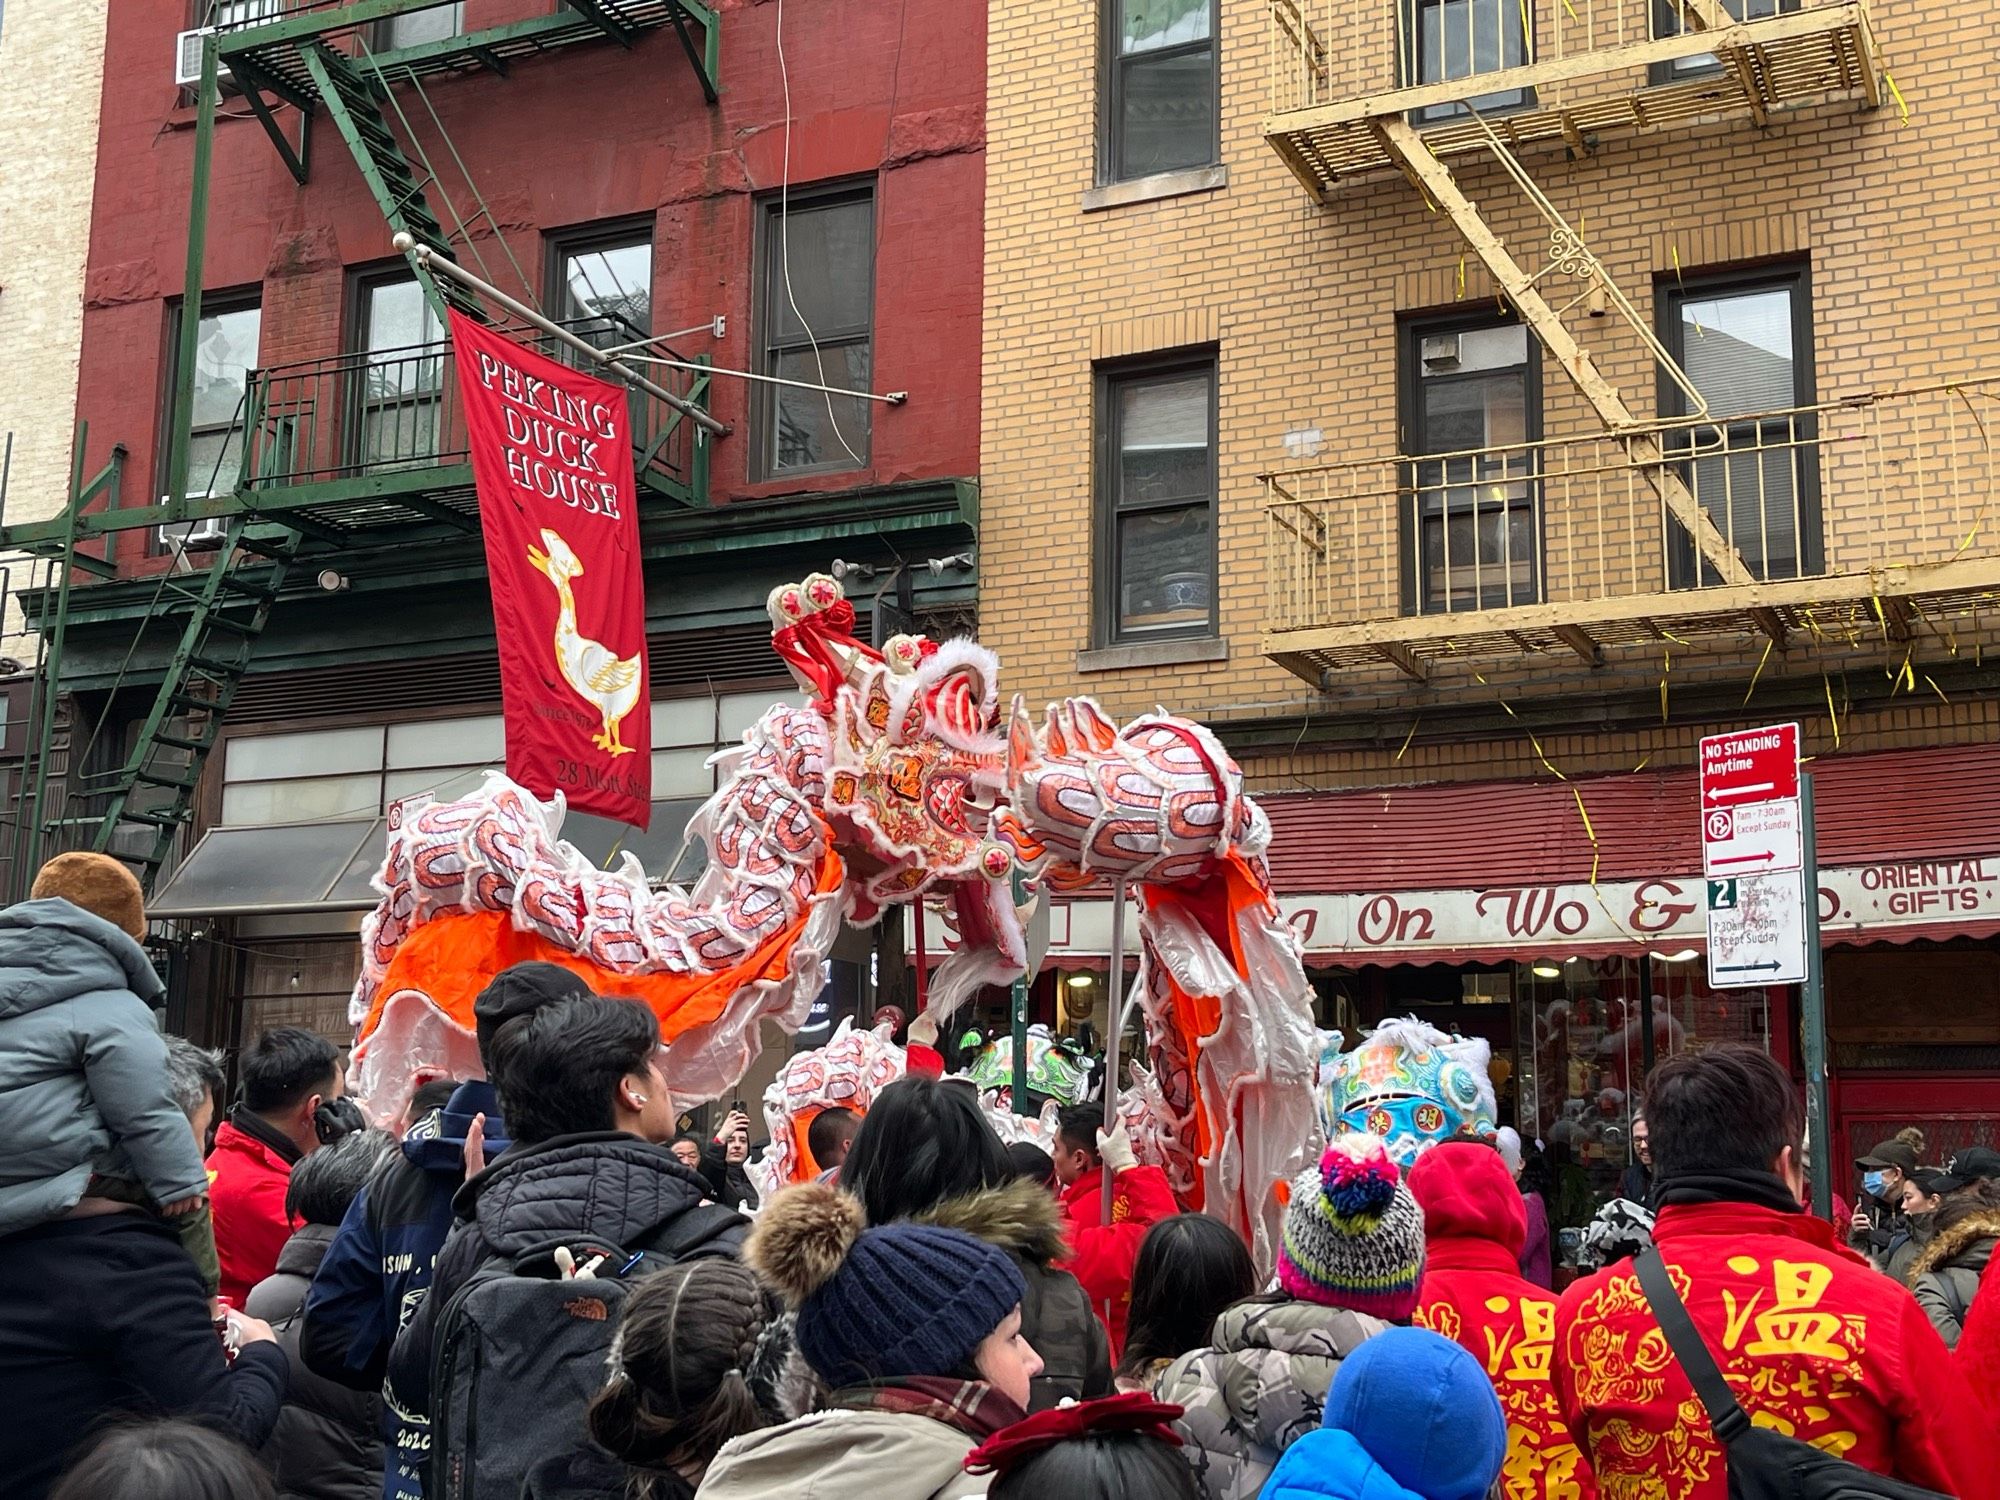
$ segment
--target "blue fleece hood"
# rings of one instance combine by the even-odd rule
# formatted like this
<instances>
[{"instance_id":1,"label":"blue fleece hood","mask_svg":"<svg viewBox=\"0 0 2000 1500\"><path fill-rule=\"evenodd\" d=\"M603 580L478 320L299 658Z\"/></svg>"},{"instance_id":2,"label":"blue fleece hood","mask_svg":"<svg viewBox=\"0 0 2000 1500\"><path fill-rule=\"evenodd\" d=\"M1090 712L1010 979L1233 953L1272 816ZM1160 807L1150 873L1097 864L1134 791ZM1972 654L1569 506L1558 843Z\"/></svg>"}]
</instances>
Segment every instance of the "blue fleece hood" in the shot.
<instances>
[{"instance_id":1,"label":"blue fleece hood","mask_svg":"<svg viewBox=\"0 0 2000 1500\"><path fill-rule=\"evenodd\" d=\"M97 991L128 991L149 1005L156 1005L165 989L140 944L120 928L60 897L21 902L0 911L0 1018L26 1014L76 996Z\"/></svg>"},{"instance_id":2,"label":"blue fleece hood","mask_svg":"<svg viewBox=\"0 0 2000 1500\"><path fill-rule=\"evenodd\" d=\"M427 1171L458 1178L463 1175L464 1145L475 1115L485 1114L484 1134L485 1154L489 1160L501 1154L511 1144L500 1111L498 1096L491 1084L483 1080L471 1080L460 1084L446 1104L414 1123L401 1142L405 1158Z\"/></svg>"}]
</instances>

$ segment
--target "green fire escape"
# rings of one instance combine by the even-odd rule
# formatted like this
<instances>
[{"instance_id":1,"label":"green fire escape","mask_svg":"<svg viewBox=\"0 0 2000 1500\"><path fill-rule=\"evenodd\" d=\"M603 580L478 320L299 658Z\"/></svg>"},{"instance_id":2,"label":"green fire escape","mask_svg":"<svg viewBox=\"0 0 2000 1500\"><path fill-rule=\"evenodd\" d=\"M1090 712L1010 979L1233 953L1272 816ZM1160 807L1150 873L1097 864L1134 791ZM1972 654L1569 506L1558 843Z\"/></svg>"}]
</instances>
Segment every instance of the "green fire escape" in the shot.
<instances>
[{"instance_id":1,"label":"green fire escape","mask_svg":"<svg viewBox=\"0 0 2000 1500\"><path fill-rule=\"evenodd\" d=\"M236 473L216 472L202 493L188 475L214 128L225 88L245 101L299 184L309 179L314 118L323 112L349 151L384 218L383 244L400 232L449 257L472 253L475 226L500 241L495 223L423 91L423 80L465 72L504 76L539 55L581 43L631 46L643 33L671 28L705 102L715 104L720 32L715 12L694 0L552 0L549 13L482 30L378 50L397 18L441 9L447 0L211 0L212 33L204 38L196 117L192 203L167 460L170 489L158 504L122 505L123 449L94 477L83 476L83 433L66 507L52 520L0 526L0 546L39 559L43 585L23 594L43 657L31 707L32 743L13 797L17 825L4 861L16 888L43 857L69 847L113 852L151 887L191 819L204 764L288 578L303 567L332 565L358 548L420 548L477 541L477 506L448 342L397 351L353 353L249 372ZM65 637L92 581L119 580L118 538L155 530L184 533L171 568L146 581L150 591L133 649L110 681L97 724L62 724ZM642 498L680 508L707 504L709 445L720 427L707 416L709 375L685 371L667 400L633 392L634 467ZM505 325L505 315L410 255L411 270L441 320L448 308ZM127 744L99 746L125 689L151 690L146 711L119 725ZM149 622L165 623L172 641L163 666L133 667ZM433 157L440 151L452 162L471 211L454 207ZM426 151L410 114L426 111L438 144Z\"/></svg>"}]
</instances>

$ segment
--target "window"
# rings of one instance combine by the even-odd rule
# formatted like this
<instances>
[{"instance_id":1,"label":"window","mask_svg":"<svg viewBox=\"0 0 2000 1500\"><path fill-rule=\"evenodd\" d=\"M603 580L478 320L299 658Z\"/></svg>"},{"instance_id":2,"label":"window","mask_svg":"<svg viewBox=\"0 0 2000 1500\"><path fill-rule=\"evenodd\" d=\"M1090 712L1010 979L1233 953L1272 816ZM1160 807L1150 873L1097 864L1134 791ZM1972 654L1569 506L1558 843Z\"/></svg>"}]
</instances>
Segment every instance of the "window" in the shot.
<instances>
[{"instance_id":1,"label":"window","mask_svg":"<svg viewBox=\"0 0 2000 1500\"><path fill-rule=\"evenodd\" d=\"M1811 413L1792 410L1813 403L1809 283L1804 266L1744 276L1674 279L1658 284L1662 341L1708 404L1711 421L1668 434L1668 449L1694 455L1678 469L1683 481L1752 573L1765 580L1814 574L1820 567L1816 425ZM1692 544L1683 527L1671 527L1670 580L1674 587L1717 584L1720 576L1704 562L1697 579ZM1662 382L1661 410L1670 416L1687 412L1686 397L1670 382Z\"/></svg>"},{"instance_id":2,"label":"window","mask_svg":"<svg viewBox=\"0 0 2000 1500\"><path fill-rule=\"evenodd\" d=\"M767 201L761 207L760 373L850 391L868 391L871 382L874 229L873 188L869 187ZM757 398L757 471L762 478L867 467L871 429L870 402L796 387L760 385Z\"/></svg>"},{"instance_id":3,"label":"window","mask_svg":"<svg viewBox=\"0 0 2000 1500\"><path fill-rule=\"evenodd\" d=\"M1528 8L1521 0L1405 0L1404 78L1411 85L1455 80L1522 65L1529 61L1526 32ZM1529 107L1535 102L1533 90L1508 90L1471 99L1470 106L1484 113ZM1416 124L1465 116L1466 105L1448 102L1414 112Z\"/></svg>"},{"instance_id":4,"label":"window","mask_svg":"<svg viewBox=\"0 0 2000 1500\"><path fill-rule=\"evenodd\" d=\"M384 19L377 23L372 45L379 50L401 49L454 38L463 32L463 0Z\"/></svg>"},{"instance_id":5,"label":"window","mask_svg":"<svg viewBox=\"0 0 2000 1500\"><path fill-rule=\"evenodd\" d=\"M1106 55L1099 179L1111 183L1154 174L1210 166L1218 160L1218 69L1213 0L1105 0Z\"/></svg>"},{"instance_id":6,"label":"window","mask_svg":"<svg viewBox=\"0 0 2000 1500\"><path fill-rule=\"evenodd\" d=\"M194 364L191 426L186 456L185 493L192 497L226 493L236 488L242 459L249 371L257 365L262 312L255 302L230 306L227 299L205 299L197 336ZM177 313L172 331L172 360L178 361L180 320ZM173 412L171 393L166 410ZM177 380L169 385L170 394L177 386Z\"/></svg>"},{"instance_id":7,"label":"window","mask_svg":"<svg viewBox=\"0 0 2000 1500\"><path fill-rule=\"evenodd\" d=\"M417 280L402 273L362 280L357 287L356 340L360 356L359 397L353 417L353 448L356 466L372 471L427 463L438 454L446 352L442 322Z\"/></svg>"},{"instance_id":8,"label":"window","mask_svg":"<svg viewBox=\"0 0 2000 1500\"><path fill-rule=\"evenodd\" d=\"M217 0L208 24L223 28L279 19L284 15L285 0Z\"/></svg>"},{"instance_id":9,"label":"window","mask_svg":"<svg viewBox=\"0 0 2000 1500\"><path fill-rule=\"evenodd\" d=\"M469 795L481 785L485 771L504 765L504 721L495 714L230 737L226 742L221 824L235 826L374 819L395 802L423 792L444 800ZM744 732L778 702L803 703L800 694L776 688L656 701L651 706L653 795L656 801L708 798L728 773L708 763L717 750L738 745Z\"/></svg>"},{"instance_id":10,"label":"window","mask_svg":"<svg viewBox=\"0 0 2000 1500\"><path fill-rule=\"evenodd\" d=\"M600 349L644 340L652 331L650 302L653 249L650 230L627 228L616 230L597 229L551 237L547 304L556 318Z\"/></svg>"},{"instance_id":11,"label":"window","mask_svg":"<svg viewBox=\"0 0 2000 1500\"><path fill-rule=\"evenodd\" d=\"M1532 445L1540 436L1538 348L1520 323L1416 321L1404 325L1405 425L1412 455L1402 543L1403 608L1414 614L1490 609L1535 602L1540 594L1538 497Z\"/></svg>"},{"instance_id":12,"label":"window","mask_svg":"<svg viewBox=\"0 0 2000 1500\"><path fill-rule=\"evenodd\" d=\"M1195 360L1122 367L1099 372L1097 399L1099 446L1098 635L1105 645L1215 633L1216 363L1212 353Z\"/></svg>"},{"instance_id":13,"label":"window","mask_svg":"<svg viewBox=\"0 0 2000 1500\"><path fill-rule=\"evenodd\" d=\"M1705 53L1653 65L1649 71L1649 83L1661 85L1717 71L1721 65L1717 56ZM1801 0L1721 0L1724 10L1736 20L1754 20L1798 10ZM1653 0L1653 34L1658 37L1677 36L1683 31L1683 15L1687 0Z\"/></svg>"}]
</instances>

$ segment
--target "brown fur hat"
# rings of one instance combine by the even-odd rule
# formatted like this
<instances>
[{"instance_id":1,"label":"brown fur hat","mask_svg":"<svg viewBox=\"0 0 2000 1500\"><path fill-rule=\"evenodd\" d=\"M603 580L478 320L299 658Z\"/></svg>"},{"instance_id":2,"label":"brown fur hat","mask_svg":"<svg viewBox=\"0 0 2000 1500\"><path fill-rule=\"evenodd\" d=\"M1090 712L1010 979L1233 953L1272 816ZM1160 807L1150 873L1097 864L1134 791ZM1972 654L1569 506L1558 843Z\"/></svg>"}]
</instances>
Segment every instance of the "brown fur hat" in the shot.
<instances>
[{"instance_id":1,"label":"brown fur hat","mask_svg":"<svg viewBox=\"0 0 2000 1500\"><path fill-rule=\"evenodd\" d=\"M143 891L137 879L123 863L105 853L69 852L52 858L39 869L30 892L31 899L61 898L113 924L136 940L144 940L147 930Z\"/></svg>"}]
</instances>

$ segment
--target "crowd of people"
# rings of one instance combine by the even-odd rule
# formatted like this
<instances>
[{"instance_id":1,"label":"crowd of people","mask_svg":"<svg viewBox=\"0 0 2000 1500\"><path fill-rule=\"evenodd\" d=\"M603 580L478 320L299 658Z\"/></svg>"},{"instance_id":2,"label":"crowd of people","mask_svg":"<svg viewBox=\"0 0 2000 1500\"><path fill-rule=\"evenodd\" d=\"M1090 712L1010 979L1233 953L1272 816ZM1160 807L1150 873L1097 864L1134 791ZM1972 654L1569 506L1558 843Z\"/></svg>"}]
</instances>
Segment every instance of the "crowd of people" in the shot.
<instances>
[{"instance_id":1,"label":"crowd of people","mask_svg":"<svg viewBox=\"0 0 2000 1500\"><path fill-rule=\"evenodd\" d=\"M1865 1200L1836 1227L1805 1210L1804 1112L1793 1081L1764 1052L1727 1046L1662 1061L1647 1081L1637 1219L1599 1215L1589 1273L1559 1292L1549 1284L1547 1207L1510 1132L1435 1144L1405 1171L1371 1135L1339 1135L1288 1189L1276 1264L1264 1275L1234 1230L1183 1205L1094 1104L1062 1112L1051 1151L1000 1141L970 1086L918 1069L879 1091L865 1114L830 1109L810 1127L816 1178L759 1198L745 1171L749 1121L736 1109L705 1140L680 1133L652 1013L545 963L505 970L474 1007L482 1079L428 1083L393 1129L372 1128L343 1096L338 1053L313 1033L279 1028L241 1050L229 1107L221 1057L156 1031L140 891L116 861L76 854L51 862L28 900L0 916L0 1475L24 1500L264 1500L275 1495L437 1500L921 1500L970 1494L1055 1500L1511 1500L1784 1493L2000 1496L1988 1451L2000 1421L2000 1158L1975 1148L1927 1169L1922 1139L1892 1138L1859 1162Z\"/></svg>"}]
</instances>

